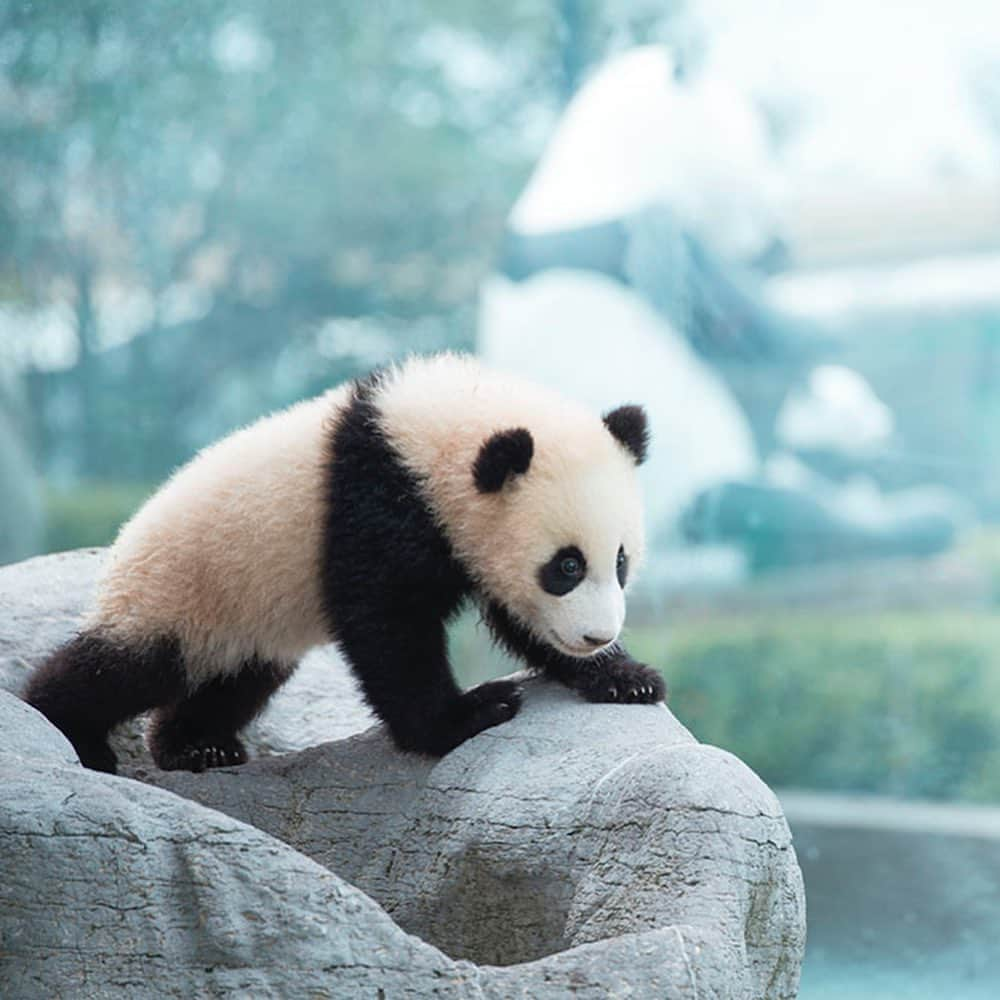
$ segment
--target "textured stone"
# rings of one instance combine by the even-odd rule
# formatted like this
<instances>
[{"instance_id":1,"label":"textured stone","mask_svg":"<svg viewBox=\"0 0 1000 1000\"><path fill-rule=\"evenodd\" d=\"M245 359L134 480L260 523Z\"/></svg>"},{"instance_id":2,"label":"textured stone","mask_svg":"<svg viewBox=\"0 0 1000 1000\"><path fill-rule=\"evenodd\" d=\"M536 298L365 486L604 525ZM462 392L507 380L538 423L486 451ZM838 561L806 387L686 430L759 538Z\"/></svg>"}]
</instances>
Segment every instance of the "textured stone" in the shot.
<instances>
[{"instance_id":1,"label":"textured stone","mask_svg":"<svg viewBox=\"0 0 1000 1000\"><path fill-rule=\"evenodd\" d=\"M377 905L332 873L262 833L219 814L138 783L48 762L32 763L0 753L0 830L4 875L0 883L0 952L4 1000L50 998L239 996L318 997L374 996L377 986L393 997L468 996L461 985L476 972L455 964L433 948L403 933Z\"/></svg>"},{"instance_id":2,"label":"textured stone","mask_svg":"<svg viewBox=\"0 0 1000 1000\"><path fill-rule=\"evenodd\" d=\"M198 775L153 772L148 779L264 829L346 878L380 903L400 926L454 956L491 964L521 963L626 934L673 926L713 944L694 966L703 985L714 980L724 996L792 996L802 940L802 886L787 827L775 797L741 762L723 751L697 743L663 706L590 706L557 684L530 680L522 712L509 724L485 732L436 764L398 753L381 729L289 757L260 760L241 768Z\"/></svg>"},{"instance_id":3,"label":"textured stone","mask_svg":"<svg viewBox=\"0 0 1000 1000\"><path fill-rule=\"evenodd\" d=\"M481 734L438 763L398 753L379 726L340 741L203 775L158 772L137 758L128 765L145 783L84 771L61 736L28 707L0 693L0 945L5 997L368 996L541 997L790 997L796 994L804 937L804 906L800 874L781 809L771 792L734 756L696 742L664 707L589 706L558 685L529 680L523 710L514 721ZM85 601L70 595L89 586L99 555L77 554L0 570L0 656L26 670L67 634ZM365 721L341 664L316 658L320 702L356 728ZM300 700L284 691L290 713Z\"/></svg>"},{"instance_id":4,"label":"textured stone","mask_svg":"<svg viewBox=\"0 0 1000 1000\"><path fill-rule=\"evenodd\" d=\"M0 753L5 757L17 757L32 761L44 760L55 764L70 765L79 763L76 752L68 740L43 717L29 706L1 691L0 696L3 700L0 715Z\"/></svg>"}]
</instances>

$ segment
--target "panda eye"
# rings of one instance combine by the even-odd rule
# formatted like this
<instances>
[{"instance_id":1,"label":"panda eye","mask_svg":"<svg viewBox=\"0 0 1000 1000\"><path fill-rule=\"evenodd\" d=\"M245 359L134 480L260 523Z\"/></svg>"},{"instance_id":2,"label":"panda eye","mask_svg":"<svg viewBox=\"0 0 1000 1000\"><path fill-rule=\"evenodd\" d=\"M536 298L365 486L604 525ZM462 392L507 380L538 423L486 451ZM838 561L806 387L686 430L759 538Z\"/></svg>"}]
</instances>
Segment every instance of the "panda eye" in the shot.
<instances>
[{"instance_id":1,"label":"panda eye","mask_svg":"<svg viewBox=\"0 0 1000 1000\"><path fill-rule=\"evenodd\" d=\"M560 563L560 571L566 578L575 578L581 575L581 563L574 557L566 557Z\"/></svg>"},{"instance_id":2,"label":"panda eye","mask_svg":"<svg viewBox=\"0 0 1000 1000\"><path fill-rule=\"evenodd\" d=\"M546 592L555 596L563 596L573 590L585 577L587 568L585 559L581 551L574 545L559 549L538 571L538 579L541 586Z\"/></svg>"},{"instance_id":3,"label":"panda eye","mask_svg":"<svg viewBox=\"0 0 1000 1000\"><path fill-rule=\"evenodd\" d=\"M616 574L620 586L624 588L627 579L628 571L628 557L625 552L623 545L618 550L616 562Z\"/></svg>"}]
</instances>

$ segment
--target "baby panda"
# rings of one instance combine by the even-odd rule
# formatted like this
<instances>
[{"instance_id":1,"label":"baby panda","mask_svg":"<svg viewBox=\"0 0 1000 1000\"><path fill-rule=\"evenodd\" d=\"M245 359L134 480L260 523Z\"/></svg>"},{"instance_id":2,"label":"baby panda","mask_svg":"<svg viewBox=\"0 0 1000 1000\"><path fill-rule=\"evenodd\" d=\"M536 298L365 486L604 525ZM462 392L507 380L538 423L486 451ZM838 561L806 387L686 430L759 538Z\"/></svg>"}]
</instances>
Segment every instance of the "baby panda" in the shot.
<instances>
[{"instance_id":1,"label":"baby panda","mask_svg":"<svg viewBox=\"0 0 1000 1000\"><path fill-rule=\"evenodd\" d=\"M158 767L197 771L246 761L239 734L312 647L335 640L399 749L437 756L517 714L522 693L515 681L497 680L463 692L453 678L446 649L446 625L469 597L477 601L495 637L523 661L596 702L653 703L665 695L660 674L634 661L617 641L625 614L624 588L643 554L642 509L636 469L647 453L647 420L640 406L624 405L601 418L536 385L484 369L472 358L447 354L407 361L260 420L201 452L162 487L120 531L99 587L95 611L79 634L41 665L29 682L25 698L67 735L85 766L114 773L117 763L106 736L117 723L151 709L148 744Z\"/></svg>"}]
</instances>

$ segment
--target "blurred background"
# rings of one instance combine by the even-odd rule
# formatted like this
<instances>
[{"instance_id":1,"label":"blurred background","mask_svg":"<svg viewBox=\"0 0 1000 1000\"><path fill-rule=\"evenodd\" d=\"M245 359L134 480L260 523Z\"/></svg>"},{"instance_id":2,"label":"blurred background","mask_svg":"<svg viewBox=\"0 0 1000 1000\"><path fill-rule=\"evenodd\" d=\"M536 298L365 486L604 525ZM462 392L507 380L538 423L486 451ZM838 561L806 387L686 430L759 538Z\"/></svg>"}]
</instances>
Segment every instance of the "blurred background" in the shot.
<instances>
[{"instance_id":1,"label":"blurred background","mask_svg":"<svg viewBox=\"0 0 1000 1000\"><path fill-rule=\"evenodd\" d=\"M632 399L648 406L655 442L645 474L651 554L630 609L631 646L666 674L674 712L700 738L734 751L780 791L805 870L811 918L803 997L1000 996L1000 294L1000 10L992 0L865 3L860 0L555 0L266 3L262 0L75 0L74 4L0 0L0 563L108 541L154 486L204 444L256 417L410 352L465 349L604 408ZM458 624L453 641L467 683L505 668L472 617Z\"/></svg>"}]
</instances>

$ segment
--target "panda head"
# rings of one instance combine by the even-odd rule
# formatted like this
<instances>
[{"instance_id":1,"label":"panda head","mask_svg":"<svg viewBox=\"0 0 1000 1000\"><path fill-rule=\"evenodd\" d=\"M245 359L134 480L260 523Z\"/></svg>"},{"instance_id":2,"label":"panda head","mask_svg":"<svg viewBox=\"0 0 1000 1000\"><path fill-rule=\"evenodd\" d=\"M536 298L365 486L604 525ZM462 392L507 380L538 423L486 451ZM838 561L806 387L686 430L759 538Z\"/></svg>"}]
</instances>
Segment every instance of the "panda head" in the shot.
<instances>
[{"instance_id":1,"label":"panda head","mask_svg":"<svg viewBox=\"0 0 1000 1000\"><path fill-rule=\"evenodd\" d=\"M646 416L641 407L628 405L609 412L600 422L594 417L584 426L549 428L537 435L523 426L498 431L482 442L471 473L482 504L489 505L488 540L476 560L485 590L540 640L563 653L578 658L598 654L617 640L625 618L625 588L643 556L642 507L636 467L646 458L648 435Z\"/></svg>"}]
</instances>

